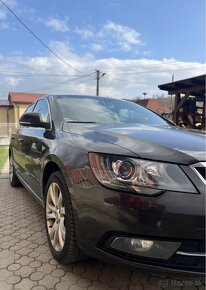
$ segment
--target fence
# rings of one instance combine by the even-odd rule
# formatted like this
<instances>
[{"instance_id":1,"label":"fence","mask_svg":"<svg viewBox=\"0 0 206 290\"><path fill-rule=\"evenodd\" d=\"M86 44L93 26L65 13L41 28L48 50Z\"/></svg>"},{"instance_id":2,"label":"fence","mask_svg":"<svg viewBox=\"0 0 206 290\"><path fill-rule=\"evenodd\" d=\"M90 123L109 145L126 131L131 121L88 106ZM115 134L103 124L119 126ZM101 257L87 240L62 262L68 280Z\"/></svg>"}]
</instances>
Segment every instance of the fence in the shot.
<instances>
[{"instance_id":1,"label":"fence","mask_svg":"<svg viewBox=\"0 0 206 290\"><path fill-rule=\"evenodd\" d=\"M0 137L9 137L11 134L15 132L19 125L20 124L14 123L0 123Z\"/></svg>"}]
</instances>

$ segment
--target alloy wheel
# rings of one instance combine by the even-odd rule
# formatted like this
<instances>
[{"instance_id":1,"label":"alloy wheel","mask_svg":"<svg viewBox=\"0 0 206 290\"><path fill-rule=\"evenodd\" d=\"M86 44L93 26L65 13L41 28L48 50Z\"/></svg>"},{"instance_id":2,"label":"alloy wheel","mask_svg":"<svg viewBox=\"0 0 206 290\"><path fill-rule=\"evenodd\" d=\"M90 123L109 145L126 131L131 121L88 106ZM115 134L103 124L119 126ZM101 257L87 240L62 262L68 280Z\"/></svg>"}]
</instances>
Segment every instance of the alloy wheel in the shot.
<instances>
[{"instance_id":1,"label":"alloy wheel","mask_svg":"<svg viewBox=\"0 0 206 290\"><path fill-rule=\"evenodd\" d=\"M46 220L49 237L52 245L55 250L55 251L59 252L63 249L65 242L66 231L65 222L65 211L64 202L61 190L59 186L56 182L52 182L49 186L47 193L46 204Z\"/></svg>"}]
</instances>

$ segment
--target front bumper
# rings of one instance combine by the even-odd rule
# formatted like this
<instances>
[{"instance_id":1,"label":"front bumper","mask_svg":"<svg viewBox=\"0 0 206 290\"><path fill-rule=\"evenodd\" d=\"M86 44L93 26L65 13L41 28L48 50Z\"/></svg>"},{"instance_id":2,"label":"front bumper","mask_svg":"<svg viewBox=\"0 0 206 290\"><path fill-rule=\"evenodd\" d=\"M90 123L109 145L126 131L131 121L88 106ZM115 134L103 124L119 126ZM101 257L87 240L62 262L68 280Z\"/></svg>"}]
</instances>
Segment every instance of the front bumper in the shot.
<instances>
[{"instance_id":1,"label":"front bumper","mask_svg":"<svg viewBox=\"0 0 206 290\"><path fill-rule=\"evenodd\" d=\"M101 249L106 252L117 257L122 259L127 260L128 264L135 266L139 266L140 265L147 268L155 268L172 271L178 271L196 274L205 274L205 253L205 241L183 240L171 240L175 243L180 243L180 248L172 254L170 258L164 259L138 256L138 255L131 254L121 251L112 249L110 246L111 240L113 238L108 238L105 242Z\"/></svg>"},{"instance_id":2,"label":"front bumper","mask_svg":"<svg viewBox=\"0 0 206 290\"><path fill-rule=\"evenodd\" d=\"M77 226L77 238L80 248L89 255L102 259L117 262L122 262L132 266L161 269L191 273L205 273L205 257L201 256L205 251L205 196L204 187L199 183L199 179L194 179L194 183L198 189L199 194L193 194L178 192L167 191L157 197L148 197L108 189L99 184L91 172L82 175L84 179L79 178L72 186L72 197ZM181 244L168 259L144 257L115 249L110 247L112 240L116 237L130 237L155 241L167 241ZM198 255L184 255L181 253L195 253Z\"/></svg>"}]
</instances>

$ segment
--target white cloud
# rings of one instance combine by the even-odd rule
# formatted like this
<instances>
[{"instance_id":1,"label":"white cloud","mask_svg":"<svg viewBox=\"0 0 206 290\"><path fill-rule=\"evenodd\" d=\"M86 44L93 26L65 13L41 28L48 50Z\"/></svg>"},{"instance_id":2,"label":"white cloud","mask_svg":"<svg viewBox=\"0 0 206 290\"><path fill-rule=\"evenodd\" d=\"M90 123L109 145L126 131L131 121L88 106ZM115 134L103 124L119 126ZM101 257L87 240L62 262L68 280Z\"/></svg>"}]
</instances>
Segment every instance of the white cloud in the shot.
<instances>
[{"instance_id":1,"label":"white cloud","mask_svg":"<svg viewBox=\"0 0 206 290\"><path fill-rule=\"evenodd\" d=\"M83 40L92 41L92 42L85 46L89 47L93 50L100 48L101 45L107 51L118 51L118 50L126 52L137 52L139 46L142 45L141 36L139 32L132 28L119 24L115 23L111 21L107 21L100 30L96 30L90 26L88 29L88 27L78 28L73 31L80 35ZM93 46L93 44L94 43L97 45ZM97 43L99 46L98 48Z\"/></svg>"},{"instance_id":2,"label":"white cloud","mask_svg":"<svg viewBox=\"0 0 206 290\"><path fill-rule=\"evenodd\" d=\"M83 77L56 58L52 54L42 57L37 56L29 57L22 55L15 55L11 57L0 56L0 72L15 72L15 75L1 75L0 82L0 98L7 98L8 92L15 89L15 91L33 91L54 94L71 94L73 93L90 94L94 95L96 91L95 68L107 74L100 79L100 94L117 98L124 98L131 99L138 96L142 96L142 92L147 92L149 97L153 95L163 93L158 89L158 85L169 82L171 82L173 73L176 80L199 75L204 74L206 70L206 65L198 62L181 62L174 59L164 59L160 60L150 59L130 59L106 58L96 59L90 53L82 56L77 54L66 44L62 42L53 42L50 46L66 61L79 70L87 74L94 73L86 77ZM33 76L25 76L21 74L33 74ZM20 72L17 76L16 72Z\"/></svg>"},{"instance_id":3,"label":"white cloud","mask_svg":"<svg viewBox=\"0 0 206 290\"><path fill-rule=\"evenodd\" d=\"M0 10L0 20L2 20L6 19L6 11L4 10Z\"/></svg>"},{"instance_id":4,"label":"white cloud","mask_svg":"<svg viewBox=\"0 0 206 290\"><path fill-rule=\"evenodd\" d=\"M18 86L22 80L21 78L8 77L6 78L5 79L6 84L7 82L8 87L12 88L12 89Z\"/></svg>"},{"instance_id":5,"label":"white cloud","mask_svg":"<svg viewBox=\"0 0 206 290\"><path fill-rule=\"evenodd\" d=\"M121 7L121 3L117 2L111 2L108 4L112 7Z\"/></svg>"},{"instance_id":6,"label":"white cloud","mask_svg":"<svg viewBox=\"0 0 206 290\"><path fill-rule=\"evenodd\" d=\"M145 50L144 52L143 50L143 55L146 57L151 56L152 51L150 50Z\"/></svg>"},{"instance_id":7,"label":"white cloud","mask_svg":"<svg viewBox=\"0 0 206 290\"><path fill-rule=\"evenodd\" d=\"M10 23L8 22L7 17L8 12L1 4L0 2L0 29L7 29L11 27ZM14 3L12 6L13 8Z\"/></svg>"},{"instance_id":8,"label":"white cloud","mask_svg":"<svg viewBox=\"0 0 206 290\"><path fill-rule=\"evenodd\" d=\"M1 23L0 24L0 29L8 29L9 27L9 23L3 22Z\"/></svg>"},{"instance_id":9,"label":"white cloud","mask_svg":"<svg viewBox=\"0 0 206 290\"><path fill-rule=\"evenodd\" d=\"M56 31L62 32L66 32L69 31L69 28L67 23L67 19L61 20L63 19L55 18L50 17L49 19L48 19L44 22L46 26L47 26L55 30Z\"/></svg>"},{"instance_id":10,"label":"white cloud","mask_svg":"<svg viewBox=\"0 0 206 290\"><path fill-rule=\"evenodd\" d=\"M89 46L91 50L96 52L101 51L105 48L100 44L98 43L91 43Z\"/></svg>"},{"instance_id":11,"label":"white cloud","mask_svg":"<svg viewBox=\"0 0 206 290\"><path fill-rule=\"evenodd\" d=\"M130 51L135 47L138 45L142 44L142 42L140 40L140 33L133 29L127 26L120 25L110 21L108 21L103 27L103 28L100 32L100 36L103 37L110 37L110 41L115 41L118 46L124 51Z\"/></svg>"},{"instance_id":12,"label":"white cloud","mask_svg":"<svg viewBox=\"0 0 206 290\"><path fill-rule=\"evenodd\" d=\"M77 28L73 31L78 34L84 39L88 39L94 37L94 33L91 29L85 28Z\"/></svg>"},{"instance_id":13,"label":"white cloud","mask_svg":"<svg viewBox=\"0 0 206 290\"><path fill-rule=\"evenodd\" d=\"M16 8L14 7L18 6L18 4L17 0L4 0L4 3L10 7L8 8Z\"/></svg>"},{"instance_id":14,"label":"white cloud","mask_svg":"<svg viewBox=\"0 0 206 290\"><path fill-rule=\"evenodd\" d=\"M7 19L7 15L10 13L8 9L1 3L0 4L0 29L6 29L11 28L11 24L9 23ZM4 2L9 8L13 9L19 6L18 5L18 4L16 0L4 0Z\"/></svg>"}]
</instances>

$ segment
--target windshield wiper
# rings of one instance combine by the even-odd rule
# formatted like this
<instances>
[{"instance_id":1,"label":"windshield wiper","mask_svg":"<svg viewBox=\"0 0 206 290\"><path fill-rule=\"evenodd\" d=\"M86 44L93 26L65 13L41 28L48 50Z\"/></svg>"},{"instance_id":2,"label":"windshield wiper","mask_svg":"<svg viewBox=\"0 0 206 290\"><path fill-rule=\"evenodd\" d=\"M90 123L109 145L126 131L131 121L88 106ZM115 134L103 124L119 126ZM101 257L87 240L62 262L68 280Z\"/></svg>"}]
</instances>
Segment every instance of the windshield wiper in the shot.
<instances>
[{"instance_id":1,"label":"windshield wiper","mask_svg":"<svg viewBox=\"0 0 206 290\"><path fill-rule=\"evenodd\" d=\"M66 121L66 123L95 123L97 122L89 121Z\"/></svg>"}]
</instances>

